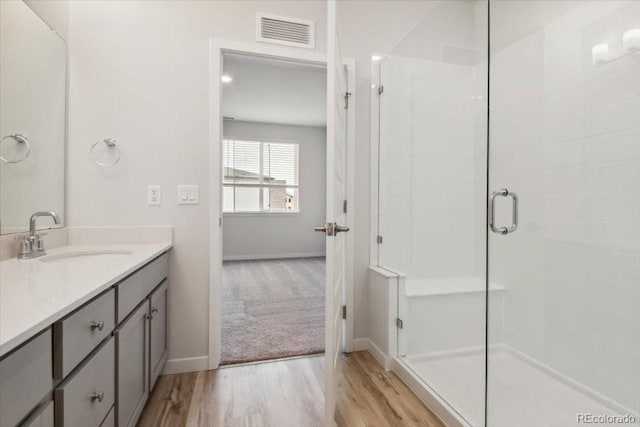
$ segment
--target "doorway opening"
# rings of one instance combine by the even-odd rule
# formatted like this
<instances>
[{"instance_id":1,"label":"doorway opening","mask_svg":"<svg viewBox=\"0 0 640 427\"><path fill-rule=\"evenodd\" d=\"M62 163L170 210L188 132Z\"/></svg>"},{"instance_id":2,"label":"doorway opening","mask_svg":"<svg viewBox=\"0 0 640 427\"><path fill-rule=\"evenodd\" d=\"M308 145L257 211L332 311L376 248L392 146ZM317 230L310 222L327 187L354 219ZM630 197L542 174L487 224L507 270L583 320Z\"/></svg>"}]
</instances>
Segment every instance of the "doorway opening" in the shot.
<instances>
[{"instance_id":1,"label":"doorway opening","mask_svg":"<svg viewBox=\"0 0 640 427\"><path fill-rule=\"evenodd\" d=\"M225 52L222 56L222 153L221 157L223 218L221 304L221 364L225 365L323 353L325 342L325 236L313 231L314 226L325 222L326 202L326 126L327 114L326 65L234 52Z\"/></svg>"}]
</instances>

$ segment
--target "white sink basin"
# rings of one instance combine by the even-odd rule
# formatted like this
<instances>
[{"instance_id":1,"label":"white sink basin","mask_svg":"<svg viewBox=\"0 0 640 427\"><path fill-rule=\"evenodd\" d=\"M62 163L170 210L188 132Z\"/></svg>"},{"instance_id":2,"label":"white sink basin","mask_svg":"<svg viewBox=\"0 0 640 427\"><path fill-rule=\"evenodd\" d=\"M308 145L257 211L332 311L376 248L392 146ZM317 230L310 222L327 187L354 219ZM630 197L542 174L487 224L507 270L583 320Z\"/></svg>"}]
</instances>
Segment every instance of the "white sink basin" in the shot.
<instances>
[{"instance_id":1,"label":"white sink basin","mask_svg":"<svg viewBox=\"0 0 640 427\"><path fill-rule=\"evenodd\" d=\"M80 250L44 256L38 260L45 263L49 262L62 261L90 257L119 257L131 255L134 252L127 250Z\"/></svg>"}]
</instances>

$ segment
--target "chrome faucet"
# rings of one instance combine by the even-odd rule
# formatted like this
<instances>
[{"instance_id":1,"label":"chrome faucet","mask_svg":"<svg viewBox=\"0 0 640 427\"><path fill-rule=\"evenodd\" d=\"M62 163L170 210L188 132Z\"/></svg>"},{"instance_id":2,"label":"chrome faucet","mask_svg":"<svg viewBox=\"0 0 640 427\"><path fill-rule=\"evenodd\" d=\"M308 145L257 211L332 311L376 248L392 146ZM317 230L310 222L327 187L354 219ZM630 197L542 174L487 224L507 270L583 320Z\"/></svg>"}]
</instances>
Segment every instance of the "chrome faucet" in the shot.
<instances>
[{"instance_id":1,"label":"chrome faucet","mask_svg":"<svg viewBox=\"0 0 640 427\"><path fill-rule=\"evenodd\" d=\"M29 236L24 240L21 243L20 251L18 257L20 259L29 259L39 257L45 255L44 243L41 237L36 232L36 220L38 217L49 216L53 218L55 224L60 224L60 217L54 211L49 211L47 212L37 212L30 216L30 223Z\"/></svg>"}]
</instances>

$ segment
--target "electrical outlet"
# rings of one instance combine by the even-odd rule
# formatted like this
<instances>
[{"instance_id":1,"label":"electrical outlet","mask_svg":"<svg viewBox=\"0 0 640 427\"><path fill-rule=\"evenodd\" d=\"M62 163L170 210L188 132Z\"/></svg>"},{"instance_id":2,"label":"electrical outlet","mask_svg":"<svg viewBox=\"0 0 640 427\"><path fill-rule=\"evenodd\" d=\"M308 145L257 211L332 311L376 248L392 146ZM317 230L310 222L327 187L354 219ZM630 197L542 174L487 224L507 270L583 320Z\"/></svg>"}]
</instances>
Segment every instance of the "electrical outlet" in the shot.
<instances>
[{"instance_id":1,"label":"electrical outlet","mask_svg":"<svg viewBox=\"0 0 640 427\"><path fill-rule=\"evenodd\" d=\"M199 204L199 194L198 185L178 185L178 204Z\"/></svg>"},{"instance_id":2,"label":"electrical outlet","mask_svg":"<svg viewBox=\"0 0 640 427\"><path fill-rule=\"evenodd\" d=\"M161 186L159 185L148 185L147 190L147 204L150 205L161 205L162 201L162 195Z\"/></svg>"}]
</instances>

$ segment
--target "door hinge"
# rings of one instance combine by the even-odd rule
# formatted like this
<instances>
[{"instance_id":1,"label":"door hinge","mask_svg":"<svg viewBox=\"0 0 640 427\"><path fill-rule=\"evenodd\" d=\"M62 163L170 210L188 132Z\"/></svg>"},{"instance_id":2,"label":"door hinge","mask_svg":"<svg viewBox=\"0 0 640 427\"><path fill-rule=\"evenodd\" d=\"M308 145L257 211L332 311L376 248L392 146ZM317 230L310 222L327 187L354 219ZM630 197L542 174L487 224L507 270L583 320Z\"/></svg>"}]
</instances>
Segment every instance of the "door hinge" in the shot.
<instances>
[{"instance_id":1,"label":"door hinge","mask_svg":"<svg viewBox=\"0 0 640 427\"><path fill-rule=\"evenodd\" d=\"M349 108L349 98L351 97L352 93L350 92L346 92L344 96L344 100L345 104L344 108L347 109Z\"/></svg>"},{"instance_id":2,"label":"door hinge","mask_svg":"<svg viewBox=\"0 0 640 427\"><path fill-rule=\"evenodd\" d=\"M344 305L342 307L342 318L345 319L347 318L347 307L348 306Z\"/></svg>"},{"instance_id":3,"label":"door hinge","mask_svg":"<svg viewBox=\"0 0 640 427\"><path fill-rule=\"evenodd\" d=\"M379 235L378 235L376 239L376 240L378 244L382 244L383 242L383 236Z\"/></svg>"},{"instance_id":4,"label":"door hinge","mask_svg":"<svg viewBox=\"0 0 640 427\"><path fill-rule=\"evenodd\" d=\"M378 94L381 95L384 91L384 87L383 85L379 85L378 90Z\"/></svg>"},{"instance_id":5,"label":"door hinge","mask_svg":"<svg viewBox=\"0 0 640 427\"><path fill-rule=\"evenodd\" d=\"M219 217L219 228L222 228L222 217Z\"/></svg>"},{"instance_id":6,"label":"door hinge","mask_svg":"<svg viewBox=\"0 0 640 427\"><path fill-rule=\"evenodd\" d=\"M348 204L346 199L345 201L344 199L343 204L343 213L347 213Z\"/></svg>"},{"instance_id":7,"label":"door hinge","mask_svg":"<svg viewBox=\"0 0 640 427\"><path fill-rule=\"evenodd\" d=\"M402 319L398 318L396 320L396 325L398 329L403 329L403 323Z\"/></svg>"}]
</instances>

